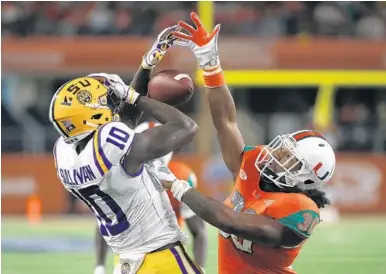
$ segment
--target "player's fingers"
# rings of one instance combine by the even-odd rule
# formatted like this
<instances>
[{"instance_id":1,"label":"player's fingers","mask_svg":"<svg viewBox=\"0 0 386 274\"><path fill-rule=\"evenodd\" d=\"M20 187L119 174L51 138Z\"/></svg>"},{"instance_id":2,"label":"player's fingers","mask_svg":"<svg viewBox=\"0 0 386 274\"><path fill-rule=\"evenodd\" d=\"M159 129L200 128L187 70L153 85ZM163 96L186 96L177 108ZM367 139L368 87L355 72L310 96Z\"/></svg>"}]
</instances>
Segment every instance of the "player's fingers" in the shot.
<instances>
[{"instance_id":1,"label":"player's fingers","mask_svg":"<svg viewBox=\"0 0 386 274\"><path fill-rule=\"evenodd\" d=\"M198 28L203 28L203 25L197 14L195 12L191 12L191 15L190 13L191 18L195 24L198 30Z\"/></svg>"},{"instance_id":2,"label":"player's fingers","mask_svg":"<svg viewBox=\"0 0 386 274\"><path fill-rule=\"evenodd\" d=\"M179 39L178 39L174 41L173 44L174 45L183 46L188 47L189 45L189 40Z\"/></svg>"},{"instance_id":3,"label":"player's fingers","mask_svg":"<svg viewBox=\"0 0 386 274\"><path fill-rule=\"evenodd\" d=\"M197 31L193 28L193 27L186 23L182 21L178 21L178 25L187 31L192 34L195 32Z\"/></svg>"},{"instance_id":4,"label":"player's fingers","mask_svg":"<svg viewBox=\"0 0 386 274\"><path fill-rule=\"evenodd\" d=\"M178 25L176 25L174 26L169 28L169 30L167 32L168 36L173 35L173 33L177 31L181 31L182 29L182 27Z\"/></svg>"},{"instance_id":5,"label":"player's fingers","mask_svg":"<svg viewBox=\"0 0 386 274\"><path fill-rule=\"evenodd\" d=\"M174 36L179 37L177 38L184 39L190 41L192 41L192 36L190 36L180 32L174 32Z\"/></svg>"},{"instance_id":6,"label":"player's fingers","mask_svg":"<svg viewBox=\"0 0 386 274\"><path fill-rule=\"evenodd\" d=\"M220 24L217 24L213 30L210 35L210 39L211 39L217 35L219 33L221 26Z\"/></svg>"},{"instance_id":7,"label":"player's fingers","mask_svg":"<svg viewBox=\"0 0 386 274\"><path fill-rule=\"evenodd\" d=\"M173 26L165 29L161 34L159 37L159 39L160 41L166 39L170 39L170 37L173 33L174 31L178 31L177 30L176 26L178 27L179 27L178 25L174 26Z\"/></svg>"}]
</instances>

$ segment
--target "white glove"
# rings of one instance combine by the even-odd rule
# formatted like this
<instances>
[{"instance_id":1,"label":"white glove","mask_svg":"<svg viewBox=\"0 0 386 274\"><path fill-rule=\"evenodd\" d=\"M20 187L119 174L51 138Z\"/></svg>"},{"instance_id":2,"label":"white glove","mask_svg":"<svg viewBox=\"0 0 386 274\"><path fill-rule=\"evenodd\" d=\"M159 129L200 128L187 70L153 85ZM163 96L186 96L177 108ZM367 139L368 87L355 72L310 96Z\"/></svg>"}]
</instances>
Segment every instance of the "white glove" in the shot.
<instances>
[{"instance_id":1,"label":"white glove","mask_svg":"<svg viewBox=\"0 0 386 274\"><path fill-rule=\"evenodd\" d=\"M161 181L163 187L170 190L175 198L179 201L181 201L182 197L188 190L192 188L189 183L183 180L179 180L170 170L161 159L156 159L148 162L149 166L151 166L152 173Z\"/></svg>"},{"instance_id":2,"label":"white glove","mask_svg":"<svg viewBox=\"0 0 386 274\"><path fill-rule=\"evenodd\" d=\"M192 188L188 182L184 180L177 180L171 183L171 187L170 189L175 199L176 199L181 202L182 200L183 195L189 190Z\"/></svg>"},{"instance_id":3,"label":"white glove","mask_svg":"<svg viewBox=\"0 0 386 274\"><path fill-rule=\"evenodd\" d=\"M94 78L96 79L106 86L112 89L112 90L117 97L122 100L126 100L127 102L131 104L135 104L136 100L138 99L139 95L132 87L126 85L122 79L121 78L121 77L116 74L98 73L93 73L86 76L89 77Z\"/></svg>"},{"instance_id":4,"label":"white glove","mask_svg":"<svg viewBox=\"0 0 386 274\"><path fill-rule=\"evenodd\" d=\"M190 15L197 29L182 21L178 21L178 25L182 27L186 32L190 33L190 36L186 34L177 31L173 34L180 39L178 43L180 45L191 47L190 48L197 59L199 63L199 67L205 69L211 69L220 66L217 43L218 36L220 29L219 23L210 34L205 30L203 25L196 13L192 12Z\"/></svg>"},{"instance_id":5,"label":"white glove","mask_svg":"<svg viewBox=\"0 0 386 274\"><path fill-rule=\"evenodd\" d=\"M143 56L142 65L143 68L149 69L154 68L161 60L166 53L169 48L178 40L178 38L174 36L174 32L181 30L181 26L176 25L175 26L169 27L163 30L158 36L156 41L153 45L151 49Z\"/></svg>"}]
</instances>

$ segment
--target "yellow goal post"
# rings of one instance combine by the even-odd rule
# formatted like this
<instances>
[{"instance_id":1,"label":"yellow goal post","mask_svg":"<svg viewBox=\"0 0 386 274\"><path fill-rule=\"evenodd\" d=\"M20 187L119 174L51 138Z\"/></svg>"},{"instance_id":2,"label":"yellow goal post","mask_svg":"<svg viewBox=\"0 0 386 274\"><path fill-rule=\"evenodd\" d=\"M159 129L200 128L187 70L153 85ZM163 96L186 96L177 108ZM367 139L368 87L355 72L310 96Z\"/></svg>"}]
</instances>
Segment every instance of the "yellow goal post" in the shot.
<instances>
[{"instance_id":1,"label":"yellow goal post","mask_svg":"<svg viewBox=\"0 0 386 274\"><path fill-rule=\"evenodd\" d=\"M386 87L386 71L380 71L336 70L244 70L239 70L235 71L224 71L227 84L232 87L244 87L248 86L253 87L261 87L265 86L274 87L300 87L309 86L318 87L318 91L314 108L314 125L319 128L324 128L331 124L334 105L335 91L335 87L351 87L355 86L360 87L368 87L381 86ZM198 70L196 77L196 83L203 86L203 78Z\"/></svg>"}]
</instances>

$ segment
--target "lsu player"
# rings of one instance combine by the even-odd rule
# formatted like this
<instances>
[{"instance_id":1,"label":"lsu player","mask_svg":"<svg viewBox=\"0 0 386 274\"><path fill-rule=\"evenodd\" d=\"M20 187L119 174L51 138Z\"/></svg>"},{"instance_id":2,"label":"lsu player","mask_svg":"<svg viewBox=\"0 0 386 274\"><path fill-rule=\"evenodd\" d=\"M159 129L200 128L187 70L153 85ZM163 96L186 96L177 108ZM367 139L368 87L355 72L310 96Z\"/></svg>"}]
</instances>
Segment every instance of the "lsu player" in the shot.
<instances>
[{"instance_id":1,"label":"lsu player","mask_svg":"<svg viewBox=\"0 0 386 274\"><path fill-rule=\"evenodd\" d=\"M329 142L317 132L306 130L280 135L267 145L255 146L246 146L237 125L235 115L236 109L230 92L226 86L217 50L217 39L220 28L218 24L211 33L207 33L196 14L192 12L191 17L197 28L195 28L184 22L178 22L190 35L179 32L175 33L194 53L202 70L212 117L225 162L235 178L235 184L232 192L223 204L200 194L186 182L173 178L172 174L165 172L159 175L164 181L164 187L170 189L174 197L188 205L202 219L220 229L218 255L219 274L245 273L295 273L292 265L304 243L312 234L315 227L320 221L320 209L330 203L324 192L318 189L329 181L335 170L335 154Z\"/></svg>"},{"instance_id":2,"label":"lsu player","mask_svg":"<svg viewBox=\"0 0 386 274\"><path fill-rule=\"evenodd\" d=\"M54 158L58 177L65 188L82 201L93 211L97 220L100 232L113 252L120 257L115 267L114 274L148 273L200 273L200 269L193 264L183 249L184 236L179 228L167 195L155 174L156 167L159 160L155 160L191 141L197 130L195 122L173 107L146 97L146 86L139 83L141 79L149 78L151 71L175 40L172 33L178 27L171 27L162 32L149 52L144 56L141 67L136 76L134 85L139 92L127 86L117 75L95 74L70 80L59 88L52 99L50 109L50 120L60 135L54 147ZM131 113L138 114L134 109L138 109L154 117L164 125L136 133L125 124L118 120L126 115L121 106L123 102L133 107Z\"/></svg>"},{"instance_id":3,"label":"lsu player","mask_svg":"<svg viewBox=\"0 0 386 274\"><path fill-rule=\"evenodd\" d=\"M167 191L173 210L176 215L180 229L185 222L193 237L194 260L204 271L207 251L207 233L204 222L188 207L184 204L178 201L171 195L170 191ZM161 159L176 176L178 178L186 181L193 187L197 187L197 178L194 172L186 165L184 163L172 160L173 152L170 153L162 157ZM97 265L93 274L104 274L105 272L104 268L107 252L107 245L100 233L97 231L95 240L96 242L96 249ZM160 123L152 121L144 122L138 125L133 131L137 133L140 133L150 128L161 125Z\"/></svg>"}]
</instances>

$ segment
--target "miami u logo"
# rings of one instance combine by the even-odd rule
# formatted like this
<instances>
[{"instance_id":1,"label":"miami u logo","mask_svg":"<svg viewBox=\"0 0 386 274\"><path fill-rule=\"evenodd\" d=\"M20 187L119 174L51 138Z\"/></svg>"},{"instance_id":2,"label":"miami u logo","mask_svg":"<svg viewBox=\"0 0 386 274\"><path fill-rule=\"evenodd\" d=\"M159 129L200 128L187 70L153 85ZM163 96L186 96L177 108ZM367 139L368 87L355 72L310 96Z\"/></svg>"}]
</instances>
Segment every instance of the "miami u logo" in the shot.
<instances>
[{"instance_id":1,"label":"miami u logo","mask_svg":"<svg viewBox=\"0 0 386 274\"><path fill-rule=\"evenodd\" d=\"M315 174L320 180L324 180L330 173L328 170L323 176L319 176L318 173L319 169L324 165L320 162L313 168L313 170Z\"/></svg>"}]
</instances>

